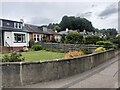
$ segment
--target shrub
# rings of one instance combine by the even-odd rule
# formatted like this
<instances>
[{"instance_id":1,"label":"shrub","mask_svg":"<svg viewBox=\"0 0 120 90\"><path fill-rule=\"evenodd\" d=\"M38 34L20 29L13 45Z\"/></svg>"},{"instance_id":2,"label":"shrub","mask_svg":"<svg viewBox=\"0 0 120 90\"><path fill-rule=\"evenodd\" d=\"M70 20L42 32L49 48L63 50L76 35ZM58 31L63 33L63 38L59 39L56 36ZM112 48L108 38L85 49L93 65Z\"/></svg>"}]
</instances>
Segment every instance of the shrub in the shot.
<instances>
[{"instance_id":1,"label":"shrub","mask_svg":"<svg viewBox=\"0 0 120 90\"><path fill-rule=\"evenodd\" d=\"M65 59L75 57L84 55L83 51L71 51L67 53L66 53L64 57Z\"/></svg>"},{"instance_id":2,"label":"shrub","mask_svg":"<svg viewBox=\"0 0 120 90\"><path fill-rule=\"evenodd\" d=\"M81 48L80 50L84 52L86 54L91 54L92 52L92 50L88 48Z\"/></svg>"},{"instance_id":3,"label":"shrub","mask_svg":"<svg viewBox=\"0 0 120 90\"><path fill-rule=\"evenodd\" d=\"M22 55L21 53L13 52L9 55L4 55L2 59L2 62L19 62L24 61L24 58L22 58L21 59Z\"/></svg>"},{"instance_id":4,"label":"shrub","mask_svg":"<svg viewBox=\"0 0 120 90\"><path fill-rule=\"evenodd\" d=\"M30 39L29 44L30 49L35 43L33 39Z\"/></svg>"},{"instance_id":5,"label":"shrub","mask_svg":"<svg viewBox=\"0 0 120 90\"><path fill-rule=\"evenodd\" d=\"M116 49L117 48L112 42L108 41L99 41L95 44L99 45L103 45L104 48L108 49L112 48Z\"/></svg>"},{"instance_id":6,"label":"shrub","mask_svg":"<svg viewBox=\"0 0 120 90\"><path fill-rule=\"evenodd\" d=\"M61 43L65 43L66 35L63 34L61 39Z\"/></svg>"},{"instance_id":7,"label":"shrub","mask_svg":"<svg viewBox=\"0 0 120 90\"><path fill-rule=\"evenodd\" d=\"M100 37L96 35L87 35L85 38L85 44L96 44L96 42L100 40Z\"/></svg>"},{"instance_id":8,"label":"shrub","mask_svg":"<svg viewBox=\"0 0 120 90\"><path fill-rule=\"evenodd\" d=\"M35 51L42 50L42 46L38 44L34 44L32 47L33 50Z\"/></svg>"},{"instance_id":9,"label":"shrub","mask_svg":"<svg viewBox=\"0 0 120 90\"><path fill-rule=\"evenodd\" d=\"M109 41L105 41L104 44L104 48L108 49L113 48L114 48L114 47L113 43Z\"/></svg>"},{"instance_id":10,"label":"shrub","mask_svg":"<svg viewBox=\"0 0 120 90\"><path fill-rule=\"evenodd\" d=\"M74 44L78 44L83 43L83 35L79 34L81 33L74 32L72 32L68 34L65 38L65 42L67 43Z\"/></svg>"},{"instance_id":11,"label":"shrub","mask_svg":"<svg viewBox=\"0 0 120 90\"><path fill-rule=\"evenodd\" d=\"M102 47L99 47L95 49L95 52L99 52L107 50L106 49Z\"/></svg>"},{"instance_id":12,"label":"shrub","mask_svg":"<svg viewBox=\"0 0 120 90\"><path fill-rule=\"evenodd\" d=\"M104 42L106 41L97 41L96 44L99 45L104 45Z\"/></svg>"}]
</instances>

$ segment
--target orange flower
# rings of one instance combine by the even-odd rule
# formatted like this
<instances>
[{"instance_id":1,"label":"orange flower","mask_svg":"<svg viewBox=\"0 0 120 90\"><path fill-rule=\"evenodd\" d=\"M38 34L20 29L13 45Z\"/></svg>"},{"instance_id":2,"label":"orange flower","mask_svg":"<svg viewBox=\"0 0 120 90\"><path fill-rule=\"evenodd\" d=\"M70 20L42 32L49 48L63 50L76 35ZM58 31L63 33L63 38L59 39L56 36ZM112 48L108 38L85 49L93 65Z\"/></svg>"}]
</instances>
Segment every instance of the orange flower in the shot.
<instances>
[{"instance_id":1,"label":"orange flower","mask_svg":"<svg viewBox=\"0 0 120 90\"><path fill-rule=\"evenodd\" d=\"M80 56L84 55L85 54L81 51L71 51L67 53L66 53L64 57L66 60L68 58Z\"/></svg>"}]
</instances>

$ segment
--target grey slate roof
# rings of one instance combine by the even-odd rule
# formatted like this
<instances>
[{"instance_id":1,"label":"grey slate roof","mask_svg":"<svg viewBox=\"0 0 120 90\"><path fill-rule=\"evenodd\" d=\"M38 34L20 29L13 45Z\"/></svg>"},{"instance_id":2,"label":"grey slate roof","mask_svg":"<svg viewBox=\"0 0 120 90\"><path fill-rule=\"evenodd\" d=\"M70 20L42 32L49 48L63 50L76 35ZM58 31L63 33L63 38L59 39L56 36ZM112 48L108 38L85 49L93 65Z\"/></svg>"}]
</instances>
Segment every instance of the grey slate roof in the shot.
<instances>
[{"instance_id":1,"label":"grey slate roof","mask_svg":"<svg viewBox=\"0 0 120 90\"><path fill-rule=\"evenodd\" d=\"M18 29L5 27L0 27L0 30L5 31L14 31L23 32L27 32L23 29Z\"/></svg>"},{"instance_id":2,"label":"grey slate roof","mask_svg":"<svg viewBox=\"0 0 120 90\"><path fill-rule=\"evenodd\" d=\"M35 33L50 34L48 35L53 34L59 34L55 32L51 29L47 29L47 31L43 31L43 29L39 26L27 24L24 25L24 30L28 32Z\"/></svg>"},{"instance_id":3,"label":"grey slate roof","mask_svg":"<svg viewBox=\"0 0 120 90\"><path fill-rule=\"evenodd\" d=\"M24 24L24 30L28 32L41 33L43 33L43 31L37 27L39 27L39 26L27 24Z\"/></svg>"}]
</instances>

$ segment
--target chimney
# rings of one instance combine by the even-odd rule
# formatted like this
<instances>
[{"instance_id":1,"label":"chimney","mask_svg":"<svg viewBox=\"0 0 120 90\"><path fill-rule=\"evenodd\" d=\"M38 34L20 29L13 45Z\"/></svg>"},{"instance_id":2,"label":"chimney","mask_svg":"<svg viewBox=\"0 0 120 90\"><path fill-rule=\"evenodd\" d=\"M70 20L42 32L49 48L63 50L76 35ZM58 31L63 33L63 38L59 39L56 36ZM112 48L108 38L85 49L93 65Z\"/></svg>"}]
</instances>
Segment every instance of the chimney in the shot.
<instances>
[{"instance_id":1,"label":"chimney","mask_svg":"<svg viewBox=\"0 0 120 90\"><path fill-rule=\"evenodd\" d=\"M22 19L20 19L20 22L22 22L22 26L24 27L24 20Z\"/></svg>"},{"instance_id":2,"label":"chimney","mask_svg":"<svg viewBox=\"0 0 120 90\"><path fill-rule=\"evenodd\" d=\"M47 27L43 27L45 26L41 27L43 28L43 31L47 32Z\"/></svg>"}]
</instances>

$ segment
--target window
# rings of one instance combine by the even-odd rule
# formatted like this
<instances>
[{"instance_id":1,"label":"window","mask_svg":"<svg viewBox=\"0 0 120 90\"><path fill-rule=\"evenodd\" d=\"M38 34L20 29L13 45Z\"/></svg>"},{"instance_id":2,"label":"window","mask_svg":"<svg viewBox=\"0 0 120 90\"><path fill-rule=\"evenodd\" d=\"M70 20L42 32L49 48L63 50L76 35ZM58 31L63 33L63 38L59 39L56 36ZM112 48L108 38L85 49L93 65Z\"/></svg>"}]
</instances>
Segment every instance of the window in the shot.
<instances>
[{"instance_id":1,"label":"window","mask_svg":"<svg viewBox=\"0 0 120 90\"><path fill-rule=\"evenodd\" d=\"M22 29L22 24L20 23L16 23L15 21L14 26L14 28L21 29Z\"/></svg>"},{"instance_id":2,"label":"window","mask_svg":"<svg viewBox=\"0 0 120 90\"><path fill-rule=\"evenodd\" d=\"M34 34L33 38L35 42L37 42L41 41L41 36L38 34Z\"/></svg>"},{"instance_id":3,"label":"window","mask_svg":"<svg viewBox=\"0 0 120 90\"><path fill-rule=\"evenodd\" d=\"M17 23L14 23L14 28L17 28Z\"/></svg>"},{"instance_id":4,"label":"window","mask_svg":"<svg viewBox=\"0 0 120 90\"><path fill-rule=\"evenodd\" d=\"M5 23L9 26L11 24L9 23Z\"/></svg>"},{"instance_id":5,"label":"window","mask_svg":"<svg viewBox=\"0 0 120 90\"><path fill-rule=\"evenodd\" d=\"M17 23L17 28L19 28L19 23Z\"/></svg>"},{"instance_id":6,"label":"window","mask_svg":"<svg viewBox=\"0 0 120 90\"><path fill-rule=\"evenodd\" d=\"M36 41L36 33L33 38L34 38L34 41Z\"/></svg>"},{"instance_id":7,"label":"window","mask_svg":"<svg viewBox=\"0 0 120 90\"><path fill-rule=\"evenodd\" d=\"M22 25L23 24L19 23L19 28L22 29Z\"/></svg>"},{"instance_id":8,"label":"window","mask_svg":"<svg viewBox=\"0 0 120 90\"><path fill-rule=\"evenodd\" d=\"M25 39L25 34L14 34L14 42L23 42L21 43L26 42Z\"/></svg>"},{"instance_id":9,"label":"window","mask_svg":"<svg viewBox=\"0 0 120 90\"><path fill-rule=\"evenodd\" d=\"M39 35L37 35L37 41L40 41Z\"/></svg>"}]
</instances>

